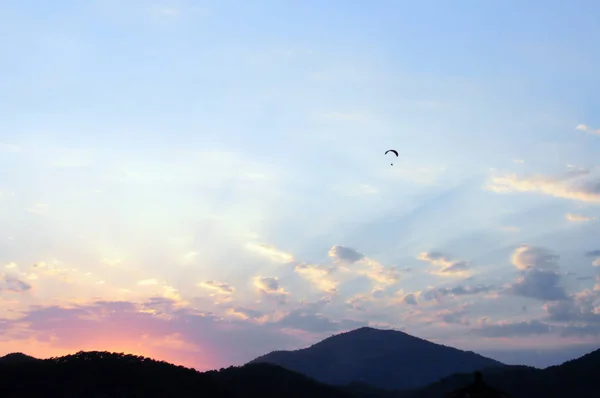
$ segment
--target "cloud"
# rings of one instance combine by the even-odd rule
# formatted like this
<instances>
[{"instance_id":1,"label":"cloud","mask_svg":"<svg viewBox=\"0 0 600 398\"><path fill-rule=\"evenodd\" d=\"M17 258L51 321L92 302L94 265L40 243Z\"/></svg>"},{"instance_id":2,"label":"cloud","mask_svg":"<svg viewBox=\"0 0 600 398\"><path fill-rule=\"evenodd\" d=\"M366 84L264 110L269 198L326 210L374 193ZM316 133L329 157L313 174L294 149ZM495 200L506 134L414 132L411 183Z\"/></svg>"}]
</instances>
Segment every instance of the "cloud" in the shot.
<instances>
[{"instance_id":1,"label":"cloud","mask_svg":"<svg viewBox=\"0 0 600 398\"><path fill-rule=\"evenodd\" d=\"M591 134L596 135L600 135L600 129L597 129L595 130L591 128L584 124L578 124L575 129L581 131Z\"/></svg>"},{"instance_id":2,"label":"cloud","mask_svg":"<svg viewBox=\"0 0 600 398\"><path fill-rule=\"evenodd\" d=\"M455 308L438 310L435 314L436 317L440 319L444 323L450 325L458 325L469 326L471 323L467 316L468 312L468 308L472 304L467 302L462 304Z\"/></svg>"},{"instance_id":3,"label":"cloud","mask_svg":"<svg viewBox=\"0 0 600 398\"><path fill-rule=\"evenodd\" d=\"M331 276L334 270L333 268L319 265L311 265L303 263L299 263L294 266L294 271L313 284L319 289L325 292L331 293L336 292L338 283Z\"/></svg>"},{"instance_id":4,"label":"cloud","mask_svg":"<svg viewBox=\"0 0 600 398\"><path fill-rule=\"evenodd\" d=\"M289 293L284 289L280 286L279 281L277 277L264 277L258 276L254 278L254 285L259 293L278 302L279 304L283 304L287 303L287 297Z\"/></svg>"},{"instance_id":5,"label":"cloud","mask_svg":"<svg viewBox=\"0 0 600 398\"><path fill-rule=\"evenodd\" d=\"M352 264L365 258L365 255L351 248L346 247L338 245L334 245L329 251L328 255L336 260L350 264Z\"/></svg>"},{"instance_id":6,"label":"cloud","mask_svg":"<svg viewBox=\"0 0 600 398\"><path fill-rule=\"evenodd\" d=\"M567 297L565 290L560 284L561 276L558 272L558 266L556 262L560 257L543 248L526 245L522 245L513 252L511 259L514 266L521 271L522 275L519 279L505 290L506 293L524 297L534 298L542 300L561 300Z\"/></svg>"},{"instance_id":7,"label":"cloud","mask_svg":"<svg viewBox=\"0 0 600 398\"><path fill-rule=\"evenodd\" d=\"M519 296L539 299L542 300L560 300L566 298L566 294L563 287L559 285L560 279L560 275L552 271L534 270L530 270L523 277L519 278L517 282L511 285L507 292Z\"/></svg>"},{"instance_id":8,"label":"cloud","mask_svg":"<svg viewBox=\"0 0 600 398\"><path fill-rule=\"evenodd\" d=\"M396 267L385 267L377 261L368 257L354 249L347 247L338 245L334 245L328 252L329 256L333 258L335 263L341 271L364 276L379 284L386 285L391 285L398 281L400 277L400 270Z\"/></svg>"},{"instance_id":9,"label":"cloud","mask_svg":"<svg viewBox=\"0 0 600 398\"><path fill-rule=\"evenodd\" d=\"M364 268L358 268L351 270L360 275L366 276L368 278L380 285L392 285L397 282L400 278L400 270L395 267L386 267L374 260L370 259L366 259L362 264L364 264Z\"/></svg>"},{"instance_id":10,"label":"cloud","mask_svg":"<svg viewBox=\"0 0 600 398\"><path fill-rule=\"evenodd\" d=\"M583 222L592 221L596 219L596 217L592 217L583 215L570 213L566 213L565 215L565 219L571 222Z\"/></svg>"},{"instance_id":11,"label":"cloud","mask_svg":"<svg viewBox=\"0 0 600 398\"><path fill-rule=\"evenodd\" d=\"M512 322L500 322L495 324L491 324L486 322L478 328L472 329L471 333L484 337L493 338L510 337L514 337L532 335L549 334L552 330L552 326L538 320L528 320L530 321Z\"/></svg>"},{"instance_id":12,"label":"cloud","mask_svg":"<svg viewBox=\"0 0 600 398\"><path fill-rule=\"evenodd\" d=\"M0 293L7 292L15 293L19 293L27 291L32 289L32 286L14 276L5 274L0 277Z\"/></svg>"},{"instance_id":13,"label":"cloud","mask_svg":"<svg viewBox=\"0 0 600 398\"><path fill-rule=\"evenodd\" d=\"M575 336L579 337L590 336L596 336L600 335L600 325L596 324L585 325L579 324L581 325L571 325L561 328L561 337L568 337Z\"/></svg>"},{"instance_id":14,"label":"cloud","mask_svg":"<svg viewBox=\"0 0 600 398\"><path fill-rule=\"evenodd\" d=\"M560 257L552 253L548 250L544 248L527 245L521 245L520 247L516 248L511 257L511 262L518 270L525 271L533 269L556 270L559 268L556 262Z\"/></svg>"},{"instance_id":15,"label":"cloud","mask_svg":"<svg viewBox=\"0 0 600 398\"><path fill-rule=\"evenodd\" d=\"M440 268L442 268L431 273L442 276L467 276L470 274L469 269L470 268L468 262L460 260L450 260L445 254L438 252L422 252L416 258L429 263Z\"/></svg>"},{"instance_id":16,"label":"cloud","mask_svg":"<svg viewBox=\"0 0 600 398\"><path fill-rule=\"evenodd\" d=\"M204 288L207 289L215 291L217 293L226 295L229 294L233 293L235 289L231 286L225 283L213 281L208 280L210 281L205 281L200 283L199 286Z\"/></svg>"},{"instance_id":17,"label":"cloud","mask_svg":"<svg viewBox=\"0 0 600 398\"><path fill-rule=\"evenodd\" d=\"M582 168L578 168L571 166L568 171L562 176L552 177L542 176L520 177L515 174L509 174L501 176L492 177L486 187L490 191L502 193L509 192L534 192L554 197L592 203L600 203L600 177L592 174L589 170Z\"/></svg>"},{"instance_id":18,"label":"cloud","mask_svg":"<svg viewBox=\"0 0 600 398\"><path fill-rule=\"evenodd\" d=\"M416 297L414 293L409 293L404 296L403 301L405 304L412 305L418 305Z\"/></svg>"},{"instance_id":19,"label":"cloud","mask_svg":"<svg viewBox=\"0 0 600 398\"><path fill-rule=\"evenodd\" d=\"M585 256L588 257L596 257L594 261L593 259L592 265L600 267L600 250L592 250L594 251L589 251L585 253Z\"/></svg>"},{"instance_id":20,"label":"cloud","mask_svg":"<svg viewBox=\"0 0 600 398\"><path fill-rule=\"evenodd\" d=\"M313 333L336 332L343 330L348 330L357 328L365 325L367 323L358 321L344 319L340 321L333 321L318 313L312 313L303 309L299 309L291 312L275 323L279 327L301 330Z\"/></svg>"},{"instance_id":21,"label":"cloud","mask_svg":"<svg viewBox=\"0 0 600 398\"><path fill-rule=\"evenodd\" d=\"M348 307L355 310L360 311L366 311L368 306L373 302L373 298L365 294L357 294L352 297L348 298L345 302Z\"/></svg>"},{"instance_id":22,"label":"cloud","mask_svg":"<svg viewBox=\"0 0 600 398\"><path fill-rule=\"evenodd\" d=\"M76 268L70 267L59 261L54 260L48 262L44 261L40 261L34 264L33 265L34 270L27 276L31 279L37 279L41 277L49 277L59 279L65 282L70 283L74 281L73 275L79 271Z\"/></svg>"},{"instance_id":23,"label":"cloud","mask_svg":"<svg viewBox=\"0 0 600 398\"><path fill-rule=\"evenodd\" d=\"M272 322L258 323L238 319L226 320L213 313L178 307L171 300L163 298L151 298L138 303L126 301L100 301L71 305L67 308L56 306L38 306L13 319L0 319L3 325L0 335L0 351L20 351L42 357L61 355L81 350L102 350L134 353L206 370L234 364L240 365L264 353L277 349L297 349L306 343L293 334L285 333L280 326ZM247 310L237 309L242 312Z\"/></svg>"},{"instance_id":24,"label":"cloud","mask_svg":"<svg viewBox=\"0 0 600 398\"><path fill-rule=\"evenodd\" d=\"M294 262L294 257L290 254L280 250L275 247L263 244L248 243L246 246L247 249L261 255L266 257L275 262L279 263L286 264Z\"/></svg>"},{"instance_id":25,"label":"cloud","mask_svg":"<svg viewBox=\"0 0 600 398\"><path fill-rule=\"evenodd\" d=\"M235 316L244 320L250 320L248 319L257 320L264 317L263 312L255 310L242 307L234 307L227 310L227 314Z\"/></svg>"},{"instance_id":26,"label":"cloud","mask_svg":"<svg viewBox=\"0 0 600 398\"><path fill-rule=\"evenodd\" d=\"M255 285L258 289L263 291L266 293L279 292L280 288L278 280L276 277L256 277L255 281Z\"/></svg>"},{"instance_id":27,"label":"cloud","mask_svg":"<svg viewBox=\"0 0 600 398\"><path fill-rule=\"evenodd\" d=\"M600 284L593 290L587 289L583 291L576 293L561 301L545 303L543 307L546 311L550 321L562 322L574 324L600 324Z\"/></svg>"},{"instance_id":28,"label":"cloud","mask_svg":"<svg viewBox=\"0 0 600 398\"><path fill-rule=\"evenodd\" d=\"M247 248L268 258L279 263L292 265L295 273L309 282L319 290L331 294L338 294L339 284L350 282L349 278L363 276L375 283L377 287L388 286L397 282L400 277L400 269L394 266L387 267L352 248L339 245L333 245L328 252L329 257L333 259L333 264L328 265L314 264L309 264L301 261L295 260L293 255L285 252L273 246L262 244L247 244Z\"/></svg>"},{"instance_id":29,"label":"cloud","mask_svg":"<svg viewBox=\"0 0 600 398\"><path fill-rule=\"evenodd\" d=\"M420 296L423 300L427 301L434 300L438 300L442 297L448 296L449 297L454 297L470 295L475 295L483 293L488 293L496 291L498 288L492 285L483 285L469 286L459 285L452 288L441 287L429 289L422 292Z\"/></svg>"}]
</instances>

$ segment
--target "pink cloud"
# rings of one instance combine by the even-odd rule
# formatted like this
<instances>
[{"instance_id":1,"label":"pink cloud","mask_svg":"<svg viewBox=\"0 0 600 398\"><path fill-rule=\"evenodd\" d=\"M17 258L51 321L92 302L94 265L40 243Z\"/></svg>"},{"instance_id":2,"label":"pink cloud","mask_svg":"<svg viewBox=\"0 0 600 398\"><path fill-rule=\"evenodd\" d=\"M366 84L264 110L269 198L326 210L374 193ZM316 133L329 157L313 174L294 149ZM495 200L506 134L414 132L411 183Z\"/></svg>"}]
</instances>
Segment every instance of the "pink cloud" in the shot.
<instances>
[{"instance_id":1,"label":"pink cloud","mask_svg":"<svg viewBox=\"0 0 600 398\"><path fill-rule=\"evenodd\" d=\"M101 350L130 353L147 356L203 370L244 363L271 350L285 348L295 348L306 343L292 334L282 333L280 328L272 324L258 324L242 321L226 321L210 313L203 313L189 309L178 309L170 299L156 298L141 304L129 302L113 302L103 301L66 308L57 306L32 308L20 318L0 321L3 332L0 336L0 356L9 352L19 351L38 357L46 357L71 353L81 350Z\"/></svg>"}]
</instances>

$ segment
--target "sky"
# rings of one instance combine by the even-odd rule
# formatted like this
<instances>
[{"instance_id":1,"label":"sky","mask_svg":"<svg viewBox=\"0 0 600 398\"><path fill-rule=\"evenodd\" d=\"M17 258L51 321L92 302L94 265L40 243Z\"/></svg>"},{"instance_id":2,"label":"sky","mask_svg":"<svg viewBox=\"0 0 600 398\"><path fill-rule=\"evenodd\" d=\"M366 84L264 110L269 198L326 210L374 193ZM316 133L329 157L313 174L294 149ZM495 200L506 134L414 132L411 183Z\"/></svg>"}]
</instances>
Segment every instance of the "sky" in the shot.
<instances>
[{"instance_id":1,"label":"sky","mask_svg":"<svg viewBox=\"0 0 600 398\"><path fill-rule=\"evenodd\" d=\"M269 351L304 348L326 337L363 326L395 329L438 343L481 353L503 361L538 366L557 364L600 347L600 91L599 1L393 1L321 0L291 1L80 0L42 1L0 1L0 183L0 355L18 351L42 358L91 349L134 353L204 370L242 364Z\"/></svg>"}]
</instances>

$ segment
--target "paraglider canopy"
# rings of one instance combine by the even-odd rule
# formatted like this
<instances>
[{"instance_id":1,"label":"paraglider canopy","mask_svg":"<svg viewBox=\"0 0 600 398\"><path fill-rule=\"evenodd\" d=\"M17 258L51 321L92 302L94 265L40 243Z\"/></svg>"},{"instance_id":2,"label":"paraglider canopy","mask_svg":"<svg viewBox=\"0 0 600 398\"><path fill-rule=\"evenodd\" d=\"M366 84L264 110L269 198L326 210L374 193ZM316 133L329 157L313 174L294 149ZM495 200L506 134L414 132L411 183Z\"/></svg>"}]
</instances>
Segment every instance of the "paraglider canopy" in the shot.
<instances>
[{"instance_id":1,"label":"paraglider canopy","mask_svg":"<svg viewBox=\"0 0 600 398\"><path fill-rule=\"evenodd\" d=\"M383 154L386 155L390 152L394 153L397 158L398 156L398 152L395 150L393 149L389 149L391 150L388 150ZM393 166L393 163L390 164Z\"/></svg>"}]
</instances>

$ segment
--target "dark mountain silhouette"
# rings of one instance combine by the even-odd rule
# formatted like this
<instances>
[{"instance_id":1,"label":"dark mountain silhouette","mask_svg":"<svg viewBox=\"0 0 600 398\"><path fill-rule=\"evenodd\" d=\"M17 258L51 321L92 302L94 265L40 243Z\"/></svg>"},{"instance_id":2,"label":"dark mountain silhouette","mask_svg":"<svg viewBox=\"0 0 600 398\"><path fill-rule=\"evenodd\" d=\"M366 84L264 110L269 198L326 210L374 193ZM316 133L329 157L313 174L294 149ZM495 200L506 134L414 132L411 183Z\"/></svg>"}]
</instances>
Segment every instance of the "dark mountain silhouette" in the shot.
<instances>
[{"instance_id":1,"label":"dark mountain silhouette","mask_svg":"<svg viewBox=\"0 0 600 398\"><path fill-rule=\"evenodd\" d=\"M600 367L600 349L574 360L568 361L560 365L550 367L542 370L524 366L510 366L488 369L482 371L485 382L492 387L507 392L514 398L526 398L533 397L556 398L567 397L590 398L600 397L600 379L598 375ZM418 398L441 397L448 392L472 383L473 374L457 374L419 390L399 392L396 398Z\"/></svg>"},{"instance_id":2,"label":"dark mountain silhouette","mask_svg":"<svg viewBox=\"0 0 600 398\"><path fill-rule=\"evenodd\" d=\"M454 374L424 388L402 391L388 391L376 388L360 382L338 387L323 384L308 377L272 364L253 364L201 373L191 369L138 356L104 352L80 352L76 354L42 360L16 353L0 358L0 396L4 398L74 397L98 398L103 397L185 397L238 398L270 397L302 398L417 398L444 397L448 393L473 383L473 372ZM512 398L528 398L532 397L559 398L570 396L581 398L595 398L600 396L600 379L597 375L600 364L600 349L578 359L542 370L524 366L496 366L482 370L485 383L491 387L511 394ZM391 376L395 378L403 378L402 373Z\"/></svg>"},{"instance_id":3,"label":"dark mountain silhouette","mask_svg":"<svg viewBox=\"0 0 600 398\"><path fill-rule=\"evenodd\" d=\"M407 390L422 387L435 382L444 377L461 372L472 372L486 368L507 366L497 361L477 354L433 343L399 331L377 329L365 327L345 333L335 335L307 348L295 351L276 351L252 360L248 363L272 363L303 374L325 383L335 385L346 385L354 382L358 382L385 389Z\"/></svg>"},{"instance_id":4,"label":"dark mountain silhouette","mask_svg":"<svg viewBox=\"0 0 600 398\"><path fill-rule=\"evenodd\" d=\"M21 354L11 354L8 361L4 356L0 361L0 396L4 398L75 397L93 398L98 397L174 397L249 398L262 397L266 398L283 396L292 398L311 397L353 398L352 394L318 382L307 377L270 364L249 365L201 373L191 369L139 356L104 352L80 352L72 355L41 360ZM12 361L13 358L30 358L31 360Z\"/></svg>"},{"instance_id":5,"label":"dark mountain silhouette","mask_svg":"<svg viewBox=\"0 0 600 398\"><path fill-rule=\"evenodd\" d=\"M185 397L198 396L197 391L204 391L207 396L224 397L235 397L229 391L210 375L201 374L191 369L137 356L102 352L80 352L76 354L42 360L13 362L9 361L0 361L0 397L108 397L131 396L162 397L170 396Z\"/></svg>"},{"instance_id":6,"label":"dark mountain silhouette","mask_svg":"<svg viewBox=\"0 0 600 398\"><path fill-rule=\"evenodd\" d=\"M36 361L39 361L39 359L33 357L22 353L10 353L2 357L0 357L0 363L16 364L17 363L28 363Z\"/></svg>"},{"instance_id":7,"label":"dark mountain silhouette","mask_svg":"<svg viewBox=\"0 0 600 398\"><path fill-rule=\"evenodd\" d=\"M237 396L250 398L259 397L263 398L296 397L351 398L355 395L351 392L346 392L338 388L318 382L308 377L272 364L253 364L240 367L232 367L218 371L206 372L223 384L229 386Z\"/></svg>"}]
</instances>

